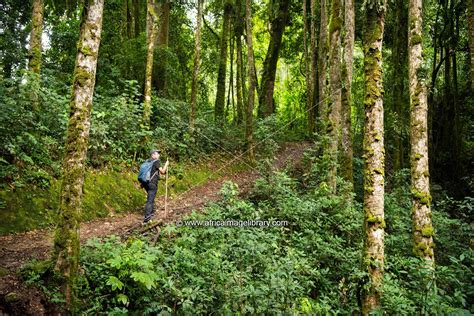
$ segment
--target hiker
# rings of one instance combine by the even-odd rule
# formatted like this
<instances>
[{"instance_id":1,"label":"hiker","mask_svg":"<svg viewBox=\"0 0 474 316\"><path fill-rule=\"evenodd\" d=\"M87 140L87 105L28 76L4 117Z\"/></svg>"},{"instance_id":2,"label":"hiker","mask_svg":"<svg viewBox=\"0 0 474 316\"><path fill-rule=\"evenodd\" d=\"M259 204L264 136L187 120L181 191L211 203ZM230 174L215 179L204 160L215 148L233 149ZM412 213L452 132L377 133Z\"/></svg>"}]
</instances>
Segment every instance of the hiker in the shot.
<instances>
[{"instance_id":1,"label":"hiker","mask_svg":"<svg viewBox=\"0 0 474 316\"><path fill-rule=\"evenodd\" d=\"M144 223L148 223L152 218L154 214L155 210L155 198L157 193L158 187L158 182L161 174L165 174L169 164L168 159L163 167L159 166L161 164L159 159L161 151L156 149L150 150L150 158L148 159L141 165L139 174L138 179L142 187L146 190L147 194L147 199L144 212Z\"/></svg>"}]
</instances>

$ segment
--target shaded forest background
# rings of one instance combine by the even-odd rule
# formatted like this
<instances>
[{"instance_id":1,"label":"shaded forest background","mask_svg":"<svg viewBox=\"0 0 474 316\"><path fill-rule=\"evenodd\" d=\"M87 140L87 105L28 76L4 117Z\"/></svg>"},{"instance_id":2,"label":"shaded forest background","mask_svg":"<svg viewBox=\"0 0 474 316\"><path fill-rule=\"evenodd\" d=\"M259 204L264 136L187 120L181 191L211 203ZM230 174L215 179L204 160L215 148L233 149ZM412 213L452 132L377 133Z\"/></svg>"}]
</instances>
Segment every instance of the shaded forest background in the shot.
<instances>
[{"instance_id":1,"label":"shaded forest background","mask_svg":"<svg viewBox=\"0 0 474 316\"><path fill-rule=\"evenodd\" d=\"M420 314L472 313L473 171L474 1L450 0L423 1L421 28L414 33L417 16L409 18L408 1L354 1L354 30L340 26L347 9L340 0L191 1L109 0L104 4L86 163L85 192L79 221L133 211L143 200L135 184L135 172L152 147L159 147L174 164L170 174L182 192L213 172L199 169L203 160L218 154L249 158L246 163L262 172L249 196L242 200L235 185L228 183L221 189L222 201L209 206L203 214L190 214L189 219L233 218L242 220L255 216L288 220L294 226L261 231L222 229L197 230L168 226L158 245L150 245L140 237L123 242L113 237L87 242L77 260L84 272L74 283L78 301L77 310L85 313L108 312L262 313L283 311L306 314L338 312L352 313L384 310L387 314ZM61 185L67 171L65 159L74 145L67 137L68 121L73 113L70 91L91 79L75 67L77 54L94 55L78 44L88 5L98 1L7 0L0 4L1 56L0 91L0 214L2 235L42 227L61 226L64 207L59 205ZM414 97L424 93L409 82L409 48L422 47L422 65L415 70L417 80L427 87L427 131L428 135L429 167L419 177L429 178L428 193L414 187L413 165L423 157L411 154L410 136ZM33 262L19 272L25 282L38 286L52 303L71 302L53 276L57 271L53 261ZM280 142L305 140L315 143L306 153L300 169L272 172L270 166ZM383 101L383 131L369 130L371 102ZM382 231L381 258L367 255L368 230ZM412 221L410 210L416 211L428 207L428 221L423 227ZM386 157L371 164L368 144L381 143L376 152ZM371 210L366 198L377 190L382 203ZM380 72L368 62L373 51L382 68ZM347 34L354 34L353 56L348 53ZM378 270L384 270L383 280L373 281ZM373 306L363 300L372 295L377 299ZM371 71L382 76L371 85ZM367 179L381 178L381 183L367 184ZM344 104L338 115L335 108L337 102Z\"/></svg>"}]
</instances>

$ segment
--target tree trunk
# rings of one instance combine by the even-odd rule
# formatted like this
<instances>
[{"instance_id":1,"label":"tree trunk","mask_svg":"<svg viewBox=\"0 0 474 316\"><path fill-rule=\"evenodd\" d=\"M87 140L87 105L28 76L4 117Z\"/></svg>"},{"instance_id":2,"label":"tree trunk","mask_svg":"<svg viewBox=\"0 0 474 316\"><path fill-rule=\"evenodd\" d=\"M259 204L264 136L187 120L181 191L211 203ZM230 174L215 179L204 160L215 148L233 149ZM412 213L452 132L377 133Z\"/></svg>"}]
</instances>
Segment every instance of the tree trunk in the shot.
<instances>
[{"instance_id":1,"label":"tree trunk","mask_svg":"<svg viewBox=\"0 0 474 316\"><path fill-rule=\"evenodd\" d=\"M126 27L127 37L128 39L132 38L132 14L130 4L130 0L125 0L126 8Z\"/></svg>"},{"instance_id":2,"label":"tree trunk","mask_svg":"<svg viewBox=\"0 0 474 316\"><path fill-rule=\"evenodd\" d=\"M226 1L224 8L224 12L223 23L220 42L220 50L219 65L217 82L217 86L215 106L215 121L219 124L223 124L224 114L226 83L227 54L228 36L230 28L230 23L232 11L232 4L230 1Z\"/></svg>"},{"instance_id":3,"label":"tree trunk","mask_svg":"<svg viewBox=\"0 0 474 316\"><path fill-rule=\"evenodd\" d=\"M248 61L248 72L249 82L248 97L246 119L246 135L247 149L249 160L254 161L253 127L253 111L254 105L256 80L255 71L254 57L252 31L251 0L246 0L246 12L245 16L247 35Z\"/></svg>"},{"instance_id":4,"label":"tree trunk","mask_svg":"<svg viewBox=\"0 0 474 316\"><path fill-rule=\"evenodd\" d=\"M308 4L307 0L302 0L303 12L303 44L305 67L306 96L306 104L308 131L310 138L313 134L315 125L313 111L314 111L313 102L313 96L314 94L312 80L312 73L310 56L308 52L308 47L307 43L309 34L308 29L307 4Z\"/></svg>"},{"instance_id":5,"label":"tree trunk","mask_svg":"<svg viewBox=\"0 0 474 316\"><path fill-rule=\"evenodd\" d=\"M156 11L155 0L148 0L147 3L147 58L146 62L145 85L144 98L143 121L143 125L146 129L150 127L151 108L152 82L153 64L155 44L157 35L157 31L158 15Z\"/></svg>"},{"instance_id":6,"label":"tree trunk","mask_svg":"<svg viewBox=\"0 0 474 316\"><path fill-rule=\"evenodd\" d=\"M326 102L327 95L326 90L327 84L327 69L328 47L328 31L327 8L327 0L320 0L320 28L318 52L318 62L319 100L318 104L319 116L322 126L321 131L324 133L326 129L325 126L327 119L327 100Z\"/></svg>"},{"instance_id":7,"label":"tree trunk","mask_svg":"<svg viewBox=\"0 0 474 316\"><path fill-rule=\"evenodd\" d=\"M353 57L354 47L355 27L354 4L354 0L345 0L344 21L344 27L345 33L344 42L342 74L342 80L343 84L342 91L342 141L341 145L342 153L341 173L345 180L353 184L353 153L352 136L351 113L352 100L351 95L351 90L353 70Z\"/></svg>"},{"instance_id":8,"label":"tree trunk","mask_svg":"<svg viewBox=\"0 0 474 316\"><path fill-rule=\"evenodd\" d=\"M410 80L409 84L411 117L410 116L411 134L411 176L412 198L413 206L412 210L413 230L414 251L417 256L425 259L427 264L430 268L434 268L434 255L433 228L431 220L431 213L430 204L431 200L429 182L428 137L428 116L427 89L423 77L419 77L423 66L422 43L422 0L409 0L409 31L408 35L409 43L408 51L409 59L409 76Z\"/></svg>"},{"instance_id":9,"label":"tree trunk","mask_svg":"<svg viewBox=\"0 0 474 316\"><path fill-rule=\"evenodd\" d=\"M160 1L157 4L157 14L159 19L158 34L156 38L156 43L158 50L159 54L159 58L157 59L156 66L154 73L154 79L155 87L159 94L163 96L168 96L167 73L167 52L169 41L169 28L171 8L171 4L168 0L164 2Z\"/></svg>"},{"instance_id":10,"label":"tree trunk","mask_svg":"<svg viewBox=\"0 0 474 316\"><path fill-rule=\"evenodd\" d=\"M337 164L338 152L338 146L340 138L341 106L341 39L342 17L342 0L332 0L331 21L329 26L330 46L329 59L330 69L329 67L330 77L329 87L330 95L329 97L330 101L328 111L329 118L326 132L330 137L328 151L330 159L330 166L328 174L328 183L333 193L336 193Z\"/></svg>"},{"instance_id":11,"label":"tree trunk","mask_svg":"<svg viewBox=\"0 0 474 316\"><path fill-rule=\"evenodd\" d=\"M75 288L78 267L80 246L79 241L79 222L83 189L85 164L90 127L90 118L95 81L97 59L101 36L102 22L104 0L88 0L85 5L81 24L70 105L69 120L65 145L65 153L62 166L62 180L60 198L58 226L55 233L53 259L56 263L54 268L63 278L63 289L66 301L66 309L71 310L74 306L76 297Z\"/></svg>"},{"instance_id":12,"label":"tree trunk","mask_svg":"<svg viewBox=\"0 0 474 316\"><path fill-rule=\"evenodd\" d=\"M468 33L469 44L470 58L470 64L471 70L470 68L471 80L471 90L474 91L474 0L468 0L467 8L468 28L469 32Z\"/></svg>"},{"instance_id":13,"label":"tree trunk","mask_svg":"<svg viewBox=\"0 0 474 316\"><path fill-rule=\"evenodd\" d=\"M313 134L315 130L316 113L318 109L317 105L319 100L318 67L318 56L316 26L316 0L310 0L310 16L311 14L310 23L310 41L311 75L311 80L312 88L311 86L312 95L310 113L307 115L311 115L313 124L312 128Z\"/></svg>"},{"instance_id":14,"label":"tree trunk","mask_svg":"<svg viewBox=\"0 0 474 316\"><path fill-rule=\"evenodd\" d=\"M200 61L201 41L201 34L202 18L203 4L204 0L198 0L197 7L197 17L196 15L197 23L195 35L195 44L194 65L193 76L192 80L191 103L190 116L189 125L190 133L192 133L194 128L194 124L196 108L197 97L198 81Z\"/></svg>"},{"instance_id":15,"label":"tree trunk","mask_svg":"<svg viewBox=\"0 0 474 316\"><path fill-rule=\"evenodd\" d=\"M290 0L274 0L272 3L271 9L269 13L270 17L270 40L263 65L263 69L260 87L259 100L259 117L266 117L275 112L273 101L274 85L275 84L276 70L279 57L279 52L281 47L283 34L289 19L289 8ZM276 9L274 6L277 6L278 10L274 13Z\"/></svg>"},{"instance_id":16,"label":"tree trunk","mask_svg":"<svg viewBox=\"0 0 474 316\"><path fill-rule=\"evenodd\" d=\"M380 301L384 263L384 230L385 226L384 215L384 143L383 110L382 61L382 43L384 27L385 3L380 3L366 8L366 24L364 32L364 64L365 96L364 102L365 110L365 116L363 150L365 159L364 178L364 209L365 213L364 224L365 235L364 242L363 265L368 274L369 279L363 294L362 312L365 316L380 307Z\"/></svg>"},{"instance_id":17,"label":"tree trunk","mask_svg":"<svg viewBox=\"0 0 474 316\"><path fill-rule=\"evenodd\" d=\"M32 23L32 27L30 37L29 66L29 70L37 74L40 74L40 71L42 59L42 44L41 39L43 28L43 12L44 8L43 4L43 0L33 0Z\"/></svg>"},{"instance_id":18,"label":"tree trunk","mask_svg":"<svg viewBox=\"0 0 474 316\"><path fill-rule=\"evenodd\" d=\"M140 33L140 0L133 0L134 16L134 35L136 38L139 37Z\"/></svg>"},{"instance_id":19,"label":"tree trunk","mask_svg":"<svg viewBox=\"0 0 474 316\"><path fill-rule=\"evenodd\" d=\"M402 139L404 139L405 123L408 119L405 115L406 111L405 94L406 89L405 80L407 77L405 66L407 63L407 49L408 45L407 38L407 26L408 12L405 0L397 0L396 5L396 14L394 27L393 50L392 54L393 72L393 79L394 83L392 99L393 109L397 116L401 131L400 133L395 133L395 143L393 153L393 168L395 172L405 167L405 145Z\"/></svg>"},{"instance_id":20,"label":"tree trunk","mask_svg":"<svg viewBox=\"0 0 474 316\"><path fill-rule=\"evenodd\" d=\"M244 73L243 69L242 52L242 43L241 39L243 34L242 9L242 0L236 0L235 7L236 7L235 14L235 25L234 29L235 33L236 49L236 88L237 110L237 124L240 125L243 121L244 102L243 85L243 77Z\"/></svg>"}]
</instances>

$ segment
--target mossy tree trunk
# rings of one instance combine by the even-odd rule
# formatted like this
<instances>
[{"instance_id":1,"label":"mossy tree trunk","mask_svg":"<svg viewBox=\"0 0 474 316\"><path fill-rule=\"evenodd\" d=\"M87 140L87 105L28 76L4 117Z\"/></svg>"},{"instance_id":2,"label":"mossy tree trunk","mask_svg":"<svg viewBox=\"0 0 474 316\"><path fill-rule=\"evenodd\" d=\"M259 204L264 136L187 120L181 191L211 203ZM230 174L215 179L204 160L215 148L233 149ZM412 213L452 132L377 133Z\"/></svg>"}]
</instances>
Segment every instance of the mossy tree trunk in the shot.
<instances>
[{"instance_id":1,"label":"mossy tree trunk","mask_svg":"<svg viewBox=\"0 0 474 316\"><path fill-rule=\"evenodd\" d=\"M201 34L202 18L203 4L204 0L198 0L197 7L197 17L196 15L197 22L195 34L195 44L194 65L192 83L191 98L190 107L191 105L190 113L189 126L191 134L194 128L194 124L196 108L197 96L198 82L200 61L201 43Z\"/></svg>"},{"instance_id":2,"label":"mossy tree trunk","mask_svg":"<svg viewBox=\"0 0 474 316\"><path fill-rule=\"evenodd\" d=\"M143 128L150 128L150 121L152 109L151 108L152 82L153 65L155 44L157 35L157 29L158 15L156 9L155 0L147 0L147 55L145 75L144 107L143 112Z\"/></svg>"},{"instance_id":3,"label":"mossy tree trunk","mask_svg":"<svg viewBox=\"0 0 474 316\"><path fill-rule=\"evenodd\" d=\"M43 28L43 13L44 9L43 0L33 0L32 21L32 26L30 35L29 62L29 70L39 75L40 73L42 58L42 42L41 40Z\"/></svg>"},{"instance_id":4,"label":"mossy tree trunk","mask_svg":"<svg viewBox=\"0 0 474 316\"><path fill-rule=\"evenodd\" d=\"M259 98L259 117L266 117L275 112L275 109L273 97L277 65L284 31L289 20L289 8L290 0L272 0L271 3L269 12L270 18L270 40L263 65L263 70L261 80Z\"/></svg>"},{"instance_id":5,"label":"mossy tree trunk","mask_svg":"<svg viewBox=\"0 0 474 316\"><path fill-rule=\"evenodd\" d=\"M253 112L255 95L256 83L256 78L254 58L253 43L252 17L251 12L251 0L246 0L246 12L245 16L247 36L248 62L248 73L249 83L248 96L246 116L246 133L247 151L249 160L252 161L254 160L253 126Z\"/></svg>"},{"instance_id":6,"label":"mossy tree trunk","mask_svg":"<svg viewBox=\"0 0 474 316\"><path fill-rule=\"evenodd\" d=\"M226 1L224 7L224 12L220 43L219 67L218 71L216 96L214 113L215 115L215 120L218 124L222 124L224 119L225 96L226 88L226 79L227 59L228 34L229 36L231 18L233 7L232 9L232 4L230 1Z\"/></svg>"},{"instance_id":7,"label":"mossy tree trunk","mask_svg":"<svg viewBox=\"0 0 474 316\"><path fill-rule=\"evenodd\" d=\"M341 174L346 181L353 183L353 140L352 136L351 111L352 104L351 91L353 71L353 59L354 45L355 27L354 4L354 0L345 0L344 19L344 43L342 71L342 108L341 112L342 116L342 132L341 149L342 153Z\"/></svg>"},{"instance_id":8,"label":"mossy tree trunk","mask_svg":"<svg viewBox=\"0 0 474 316\"><path fill-rule=\"evenodd\" d=\"M330 159L330 166L328 174L328 183L333 193L336 193L337 164L338 150L338 145L340 141L341 103L341 40L342 18L342 0L332 0L331 19L329 27L330 44L329 61L329 73L330 77L329 88L330 95L328 97L329 101L328 106L328 121L326 133L330 136L328 151L328 155Z\"/></svg>"},{"instance_id":9,"label":"mossy tree trunk","mask_svg":"<svg viewBox=\"0 0 474 316\"><path fill-rule=\"evenodd\" d=\"M234 27L236 47L236 97L237 115L237 119L236 121L239 126L243 122L244 102L244 95L243 91L244 87L243 79L244 73L243 69L242 50L243 23L242 6L242 0L236 0L235 7L235 25Z\"/></svg>"},{"instance_id":10,"label":"mossy tree trunk","mask_svg":"<svg viewBox=\"0 0 474 316\"><path fill-rule=\"evenodd\" d=\"M318 76L319 98L318 106L319 116L322 126L321 132L325 133L325 126L327 119L327 101L326 103L327 95L327 72L328 44L328 29L327 6L327 0L320 0L320 27L319 34L318 57Z\"/></svg>"},{"instance_id":11,"label":"mossy tree trunk","mask_svg":"<svg viewBox=\"0 0 474 316\"><path fill-rule=\"evenodd\" d=\"M411 176L412 198L413 207L412 209L413 231L414 251L416 255L426 260L428 267L434 268L434 257L433 228L431 219L429 179L428 138L428 117L427 88L425 84L425 78L422 77L423 69L422 34L422 0L409 0L409 31L408 35L409 43L408 52L409 60L409 76L410 80L409 85L410 98L411 152Z\"/></svg>"},{"instance_id":12,"label":"mossy tree trunk","mask_svg":"<svg viewBox=\"0 0 474 316\"><path fill-rule=\"evenodd\" d=\"M363 148L365 160L364 175L364 232L363 268L367 271L369 279L363 294L362 305L362 314L367 315L380 307L380 299L382 287L382 279L384 267L384 230L385 226L384 215L384 146L382 64L382 43L384 27L385 3L380 3L373 1L370 6L366 5L364 39L364 66L365 96L364 100L365 114Z\"/></svg>"},{"instance_id":13,"label":"mossy tree trunk","mask_svg":"<svg viewBox=\"0 0 474 316\"><path fill-rule=\"evenodd\" d=\"M79 222L83 190L85 164L90 127L90 120L95 80L97 60L101 36L104 0L88 0L85 5L81 24L71 97L67 135L65 145L65 153L62 166L62 180L60 198L58 225L55 233L53 259L55 263L55 269L63 278L63 291L65 296L67 309L71 310L74 306L76 296L75 289L80 251L79 238Z\"/></svg>"}]
</instances>

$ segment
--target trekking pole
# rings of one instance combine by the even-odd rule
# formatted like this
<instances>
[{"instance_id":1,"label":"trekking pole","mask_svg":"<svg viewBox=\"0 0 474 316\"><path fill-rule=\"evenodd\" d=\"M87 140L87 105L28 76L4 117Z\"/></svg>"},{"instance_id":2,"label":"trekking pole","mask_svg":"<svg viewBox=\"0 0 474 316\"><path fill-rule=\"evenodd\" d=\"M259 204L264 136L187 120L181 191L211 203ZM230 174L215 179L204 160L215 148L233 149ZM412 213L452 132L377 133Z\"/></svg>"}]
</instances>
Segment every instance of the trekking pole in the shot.
<instances>
[{"instance_id":1,"label":"trekking pole","mask_svg":"<svg viewBox=\"0 0 474 316\"><path fill-rule=\"evenodd\" d=\"M165 184L165 218L169 217L168 216L167 202L168 194L168 165L166 169Z\"/></svg>"}]
</instances>

